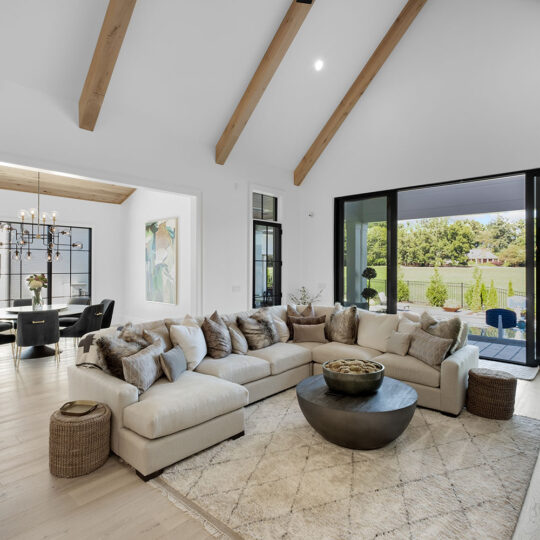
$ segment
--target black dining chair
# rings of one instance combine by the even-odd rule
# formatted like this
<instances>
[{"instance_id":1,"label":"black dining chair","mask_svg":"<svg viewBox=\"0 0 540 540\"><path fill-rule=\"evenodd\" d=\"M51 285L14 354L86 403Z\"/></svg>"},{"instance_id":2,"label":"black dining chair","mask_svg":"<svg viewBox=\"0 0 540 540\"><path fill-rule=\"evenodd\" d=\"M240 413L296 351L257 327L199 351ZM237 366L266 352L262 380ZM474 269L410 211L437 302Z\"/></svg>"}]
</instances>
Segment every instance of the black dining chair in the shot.
<instances>
[{"instance_id":1,"label":"black dining chair","mask_svg":"<svg viewBox=\"0 0 540 540\"><path fill-rule=\"evenodd\" d=\"M15 359L15 348L14 350L15 335L13 332L14 328L12 324L9 322L0 321L0 345L6 344L10 343L12 348L12 355ZM10 332L9 334L5 334L2 332Z\"/></svg>"},{"instance_id":2,"label":"black dining chair","mask_svg":"<svg viewBox=\"0 0 540 540\"><path fill-rule=\"evenodd\" d=\"M60 360L59 345L59 338L58 311L31 311L18 314L17 324L15 365L18 370L20 362L23 347L52 345L55 344L55 359L58 365Z\"/></svg>"},{"instance_id":3,"label":"black dining chair","mask_svg":"<svg viewBox=\"0 0 540 540\"><path fill-rule=\"evenodd\" d=\"M67 316L69 315L64 316L60 315L59 318L59 323L60 327L67 327L71 326L76 323L79 319L81 315L75 315ZM71 297L69 301L68 300L68 305L90 305L91 302L89 297L85 296L79 296L77 297Z\"/></svg>"},{"instance_id":4,"label":"black dining chair","mask_svg":"<svg viewBox=\"0 0 540 540\"><path fill-rule=\"evenodd\" d=\"M22 299L14 299L13 302L13 307L22 307L31 306L32 304L32 299L30 298L24 298Z\"/></svg>"},{"instance_id":5,"label":"black dining chair","mask_svg":"<svg viewBox=\"0 0 540 540\"><path fill-rule=\"evenodd\" d=\"M76 345L79 339L79 338L88 333L99 330L101 327L104 314L104 306L101 302L101 304L92 305L85 308L77 322L71 326L61 329L60 332L61 337L70 337L75 339Z\"/></svg>"},{"instance_id":6,"label":"black dining chair","mask_svg":"<svg viewBox=\"0 0 540 540\"><path fill-rule=\"evenodd\" d=\"M104 313L101 328L110 328L112 321L113 314L115 305L115 301L110 299L105 299L101 302L104 307Z\"/></svg>"}]
</instances>

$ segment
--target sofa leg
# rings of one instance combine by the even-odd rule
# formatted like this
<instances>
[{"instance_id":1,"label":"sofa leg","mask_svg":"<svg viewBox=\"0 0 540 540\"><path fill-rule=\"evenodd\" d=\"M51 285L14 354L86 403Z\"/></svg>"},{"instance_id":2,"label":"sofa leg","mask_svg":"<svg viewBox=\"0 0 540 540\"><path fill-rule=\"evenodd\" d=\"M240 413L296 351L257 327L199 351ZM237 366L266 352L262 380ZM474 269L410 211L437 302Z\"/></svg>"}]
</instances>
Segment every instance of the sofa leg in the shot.
<instances>
[{"instance_id":1,"label":"sofa leg","mask_svg":"<svg viewBox=\"0 0 540 540\"><path fill-rule=\"evenodd\" d=\"M144 475L137 470L136 471L137 476L143 480L145 482L147 482L161 475L164 469L160 469L160 470L154 472L148 475Z\"/></svg>"},{"instance_id":2,"label":"sofa leg","mask_svg":"<svg viewBox=\"0 0 540 540\"><path fill-rule=\"evenodd\" d=\"M232 440L235 440L245 435L245 432L243 431L229 438Z\"/></svg>"}]
</instances>

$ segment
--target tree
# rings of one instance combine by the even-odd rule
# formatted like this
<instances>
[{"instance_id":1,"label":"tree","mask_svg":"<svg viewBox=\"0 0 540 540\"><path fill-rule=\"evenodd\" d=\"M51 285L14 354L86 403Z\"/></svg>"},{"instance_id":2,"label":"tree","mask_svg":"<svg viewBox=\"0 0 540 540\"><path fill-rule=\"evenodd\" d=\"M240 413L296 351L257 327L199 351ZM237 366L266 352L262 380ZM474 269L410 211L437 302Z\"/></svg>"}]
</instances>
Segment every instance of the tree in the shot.
<instances>
[{"instance_id":1,"label":"tree","mask_svg":"<svg viewBox=\"0 0 540 540\"><path fill-rule=\"evenodd\" d=\"M499 254L499 258L504 262L505 266L509 266L513 267L520 266L525 266L526 262L526 251L524 245L513 244L503 249Z\"/></svg>"},{"instance_id":2,"label":"tree","mask_svg":"<svg viewBox=\"0 0 540 540\"><path fill-rule=\"evenodd\" d=\"M513 287L512 281L509 281L508 286L508 297L514 296L515 295Z\"/></svg>"},{"instance_id":3,"label":"tree","mask_svg":"<svg viewBox=\"0 0 540 540\"><path fill-rule=\"evenodd\" d=\"M481 269L479 267L475 267L473 274L473 278L474 284L465 292L465 300L469 308L470 309L475 312L481 311L483 304L482 291L485 287L482 280L483 276Z\"/></svg>"},{"instance_id":4,"label":"tree","mask_svg":"<svg viewBox=\"0 0 540 540\"><path fill-rule=\"evenodd\" d=\"M386 223L370 223L368 227L367 238L367 254L368 258L367 262L369 266L382 266L386 265L387 259L387 228Z\"/></svg>"},{"instance_id":5,"label":"tree","mask_svg":"<svg viewBox=\"0 0 540 540\"><path fill-rule=\"evenodd\" d=\"M408 284L402 279L398 279L397 284L397 298L398 302L405 302L409 301L410 296L410 292Z\"/></svg>"},{"instance_id":6,"label":"tree","mask_svg":"<svg viewBox=\"0 0 540 540\"><path fill-rule=\"evenodd\" d=\"M496 218L489 222L486 227L485 234L483 238L485 247L492 250L496 253L500 253L511 245L515 245L517 240L520 235L520 222L511 221L499 214Z\"/></svg>"},{"instance_id":7,"label":"tree","mask_svg":"<svg viewBox=\"0 0 540 540\"><path fill-rule=\"evenodd\" d=\"M375 298L378 294L377 290L371 287L371 280L376 278L377 274L376 270L370 267L366 267L361 276L368 281L367 287L362 290L361 296L367 300L369 306L371 299Z\"/></svg>"},{"instance_id":8,"label":"tree","mask_svg":"<svg viewBox=\"0 0 540 540\"><path fill-rule=\"evenodd\" d=\"M435 268L428 287L426 292L426 296L431 305L437 307L443 307L448 299L448 290L442 279L437 267Z\"/></svg>"},{"instance_id":9,"label":"tree","mask_svg":"<svg viewBox=\"0 0 540 540\"><path fill-rule=\"evenodd\" d=\"M490 286L487 294L486 307L489 309L493 309L498 307L498 296L497 291L494 285L494 280L491 280Z\"/></svg>"}]
</instances>

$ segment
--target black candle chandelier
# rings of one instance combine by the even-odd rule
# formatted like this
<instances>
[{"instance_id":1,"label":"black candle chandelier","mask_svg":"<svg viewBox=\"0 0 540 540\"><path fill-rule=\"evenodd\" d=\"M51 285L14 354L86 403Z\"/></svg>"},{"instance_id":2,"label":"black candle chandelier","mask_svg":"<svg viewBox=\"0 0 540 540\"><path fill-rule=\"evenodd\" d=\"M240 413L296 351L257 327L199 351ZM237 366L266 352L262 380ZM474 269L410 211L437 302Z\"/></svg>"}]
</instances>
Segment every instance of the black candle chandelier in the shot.
<instances>
[{"instance_id":1,"label":"black candle chandelier","mask_svg":"<svg viewBox=\"0 0 540 540\"><path fill-rule=\"evenodd\" d=\"M49 262L61 260L60 248L65 247L76 249L82 249L84 245L80 242L71 242L71 231L56 226L57 212L41 212L40 199L40 174L38 171L38 205L37 210L33 208L29 210L19 210L20 223L0 223L0 231L5 231L9 233L9 242L0 242L0 247L5 247L12 251L12 260L19 261L26 257L27 261L32 259L32 248L36 249L36 244L40 241L46 249L46 261Z\"/></svg>"}]
</instances>

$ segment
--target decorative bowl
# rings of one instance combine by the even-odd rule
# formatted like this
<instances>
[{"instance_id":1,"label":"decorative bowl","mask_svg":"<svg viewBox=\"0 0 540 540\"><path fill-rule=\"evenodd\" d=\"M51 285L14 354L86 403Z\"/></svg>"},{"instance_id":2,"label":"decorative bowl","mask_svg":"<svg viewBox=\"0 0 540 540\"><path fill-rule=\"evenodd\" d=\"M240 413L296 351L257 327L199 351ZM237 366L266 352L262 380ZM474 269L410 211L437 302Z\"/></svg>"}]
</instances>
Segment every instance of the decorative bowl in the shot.
<instances>
[{"instance_id":1,"label":"decorative bowl","mask_svg":"<svg viewBox=\"0 0 540 540\"><path fill-rule=\"evenodd\" d=\"M368 373L357 373L353 372L347 373L341 373L330 369L326 366L340 361L326 361L322 366L323 376L327 385L331 391L351 395L365 395L375 393L380 387L383 381L385 368L382 364L371 360L365 362L378 369L376 371ZM354 361L357 359L343 359L344 362Z\"/></svg>"}]
</instances>

